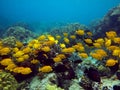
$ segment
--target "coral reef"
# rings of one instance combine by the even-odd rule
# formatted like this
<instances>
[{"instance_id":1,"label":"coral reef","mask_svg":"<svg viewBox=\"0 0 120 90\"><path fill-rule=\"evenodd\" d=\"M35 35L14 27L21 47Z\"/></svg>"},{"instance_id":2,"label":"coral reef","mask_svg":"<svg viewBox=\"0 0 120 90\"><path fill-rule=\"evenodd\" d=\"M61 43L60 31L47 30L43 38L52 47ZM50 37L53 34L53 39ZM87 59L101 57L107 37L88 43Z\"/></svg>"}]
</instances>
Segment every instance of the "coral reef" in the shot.
<instances>
[{"instance_id":1,"label":"coral reef","mask_svg":"<svg viewBox=\"0 0 120 90\"><path fill-rule=\"evenodd\" d=\"M84 90L84 88L79 85L79 81L77 79L73 79L71 83L71 85L68 90Z\"/></svg>"},{"instance_id":2,"label":"coral reef","mask_svg":"<svg viewBox=\"0 0 120 90\"><path fill-rule=\"evenodd\" d=\"M67 33L72 35L73 32L80 29L88 30L90 29L86 26L82 24L76 23L70 23L68 24L63 26L59 26L51 29L50 32L50 34L54 36L55 35L59 34L61 36L64 34L62 33ZM53 35L53 33L54 33L54 34Z\"/></svg>"},{"instance_id":3,"label":"coral reef","mask_svg":"<svg viewBox=\"0 0 120 90\"><path fill-rule=\"evenodd\" d=\"M119 42L120 38L118 34L114 31L110 31L106 32L106 34L104 38L100 38L93 40L91 35L92 33L93 32L89 32L89 33L82 29L81 29L74 31L72 34L73 35L75 36L77 40L72 40L75 38L70 38L71 34L69 34L65 32L61 38L56 38L56 36L53 36L49 34L45 34L41 35L38 37L25 44L15 39L15 46L11 47L13 45L4 43L6 40L1 41L0 48L0 65L1 69L5 70L8 72L12 73L15 78L19 83L33 77L33 81L31 83L31 79L29 85L27 85L27 88L31 88L30 90L32 90L32 88L38 88L39 86L43 90L50 88L55 89L55 88L59 89L61 88L67 90L69 89L73 81L73 79L78 79L79 81L75 85L79 85L80 82L80 86L79 88L83 87L85 89L91 89L96 88L96 84L97 85L99 86L102 81L103 83L103 77L106 76L107 78L111 78L115 74L118 78L119 76L119 65L120 51ZM36 86L35 87L33 83L34 79L34 76L39 77L39 80L35 81ZM54 74L52 79L48 78L48 76ZM43 85L42 87L40 83L44 83ZM23 89L23 86L18 87ZM8 42L10 41L7 38ZM62 44L63 46L60 45ZM44 87L47 86L49 87Z\"/></svg>"},{"instance_id":4,"label":"coral reef","mask_svg":"<svg viewBox=\"0 0 120 90\"><path fill-rule=\"evenodd\" d=\"M7 37L12 36L16 38L18 40L25 43L31 40L31 39L35 39L33 38L37 37L34 33L29 30L24 28L24 27L19 26L15 26L13 27L9 27L6 31L4 35L4 37Z\"/></svg>"},{"instance_id":5,"label":"coral reef","mask_svg":"<svg viewBox=\"0 0 120 90\"><path fill-rule=\"evenodd\" d=\"M31 82L29 87L31 88L28 90L33 90L33 89L37 90L38 89L39 90L40 87L41 90L63 90L61 89L57 89L57 87L54 83L51 82L53 82L57 83L57 78L55 74L56 73L51 73L43 76L45 77L42 79L41 80L38 76L33 78ZM50 88L54 88L54 89L50 89ZM56 88L56 89L55 89L55 88Z\"/></svg>"},{"instance_id":6,"label":"coral reef","mask_svg":"<svg viewBox=\"0 0 120 90\"><path fill-rule=\"evenodd\" d=\"M1 40L3 44L3 46L15 47L16 43L16 38L14 36L10 36L5 38L4 38Z\"/></svg>"},{"instance_id":7,"label":"coral reef","mask_svg":"<svg viewBox=\"0 0 120 90\"><path fill-rule=\"evenodd\" d=\"M18 84L16 80L12 74L11 76L11 74L4 71L0 70L0 90L17 90Z\"/></svg>"}]
</instances>

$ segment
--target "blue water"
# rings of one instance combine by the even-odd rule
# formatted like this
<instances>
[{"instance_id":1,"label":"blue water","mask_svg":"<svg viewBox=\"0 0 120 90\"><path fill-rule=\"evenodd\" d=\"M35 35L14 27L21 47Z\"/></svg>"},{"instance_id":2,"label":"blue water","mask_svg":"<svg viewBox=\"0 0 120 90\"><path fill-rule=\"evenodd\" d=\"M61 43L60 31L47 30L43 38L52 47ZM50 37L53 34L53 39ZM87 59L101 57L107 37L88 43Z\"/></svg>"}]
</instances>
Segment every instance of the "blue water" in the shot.
<instances>
[{"instance_id":1,"label":"blue water","mask_svg":"<svg viewBox=\"0 0 120 90\"><path fill-rule=\"evenodd\" d=\"M0 24L6 24L6 25L10 23L23 22L59 22L79 22L79 23L88 25L90 22L96 19L102 18L110 9L120 4L120 0L0 0Z\"/></svg>"}]
</instances>

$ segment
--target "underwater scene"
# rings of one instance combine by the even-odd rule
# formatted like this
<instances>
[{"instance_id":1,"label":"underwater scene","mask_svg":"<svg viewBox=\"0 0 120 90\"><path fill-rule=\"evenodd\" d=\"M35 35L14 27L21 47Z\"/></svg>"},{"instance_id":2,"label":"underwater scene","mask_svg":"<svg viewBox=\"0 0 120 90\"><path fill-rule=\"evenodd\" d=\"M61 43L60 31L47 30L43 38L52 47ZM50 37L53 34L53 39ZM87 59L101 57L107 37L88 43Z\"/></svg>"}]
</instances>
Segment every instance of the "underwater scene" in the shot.
<instances>
[{"instance_id":1,"label":"underwater scene","mask_svg":"<svg viewBox=\"0 0 120 90\"><path fill-rule=\"evenodd\" d=\"M0 90L120 90L120 0L0 0Z\"/></svg>"}]
</instances>

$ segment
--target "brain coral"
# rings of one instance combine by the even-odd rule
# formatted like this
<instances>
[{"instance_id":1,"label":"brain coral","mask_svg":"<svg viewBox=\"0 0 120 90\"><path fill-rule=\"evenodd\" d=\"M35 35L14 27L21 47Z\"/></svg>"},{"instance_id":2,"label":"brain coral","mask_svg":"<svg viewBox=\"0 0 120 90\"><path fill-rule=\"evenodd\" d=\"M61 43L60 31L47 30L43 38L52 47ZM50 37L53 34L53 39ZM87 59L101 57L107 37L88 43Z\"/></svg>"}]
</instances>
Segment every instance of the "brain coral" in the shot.
<instances>
[{"instance_id":1,"label":"brain coral","mask_svg":"<svg viewBox=\"0 0 120 90\"><path fill-rule=\"evenodd\" d=\"M15 47L16 39L15 37L11 36L9 37L5 37L7 38L2 39L2 42L3 46Z\"/></svg>"},{"instance_id":2,"label":"brain coral","mask_svg":"<svg viewBox=\"0 0 120 90\"><path fill-rule=\"evenodd\" d=\"M0 90L17 90L18 83L17 82L13 76L14 75L12 75L9 73L2 71L0 71Z\"/></svg>"}]
</instances>

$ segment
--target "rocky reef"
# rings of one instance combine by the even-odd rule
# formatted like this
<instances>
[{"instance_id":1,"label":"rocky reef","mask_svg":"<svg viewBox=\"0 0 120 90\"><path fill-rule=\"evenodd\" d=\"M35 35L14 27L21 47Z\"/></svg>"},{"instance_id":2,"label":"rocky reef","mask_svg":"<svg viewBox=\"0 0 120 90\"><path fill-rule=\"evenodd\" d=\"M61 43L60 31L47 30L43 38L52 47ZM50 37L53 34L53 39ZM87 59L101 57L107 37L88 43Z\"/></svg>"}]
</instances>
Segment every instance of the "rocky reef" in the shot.
<instances>
[{"instance_id":1,"label":"rocky reef","mask_svg":"<svg viewBox=\"0 0 120 90\"><path fill-rule=\"evenodd\" d=\"M61 34L62 36L63 32L67 32L71 34L75 31L79 29L89 30L90 29L86 26L82 24L78 23L69 23L63 26L59 26L55 27L50 30L50 34L53 35L55 35L59 33L60 36ZM54 33L55 34L53 34L53 33Z\"/></svg>"},{"instance_id":2,"label":"rocky reef","mask_svg":"<svg viewBox=\"0 0 120 90\"><path fill-rule=\"evenodd\" d=\"M32 39L35 39L33 38L37 37L37 35L31 31L23 27L19 26L13 26L8 28L3 36L6 37L11 37L11 36L16 38L18 40L22 42L26 43Z\"/></svg>"},{"instance_id":3,"label":"rocky reef","mask_svg":"<svg viewBox=\"0 0 120 90\"><path fill-rule=\"evenodd\" d=\"M91 24L93 24L93 29L92 27L94 34L95 32L95 37L100 37L100 35L105 36L105 34L104 34L106 31L113 30L117 32L118 33L120 33L120 29L119 31L120 27L120 5L119 5L115 7L108 11L108 12L102 19L97 21Z\"/></svg>"}]
</instances>

